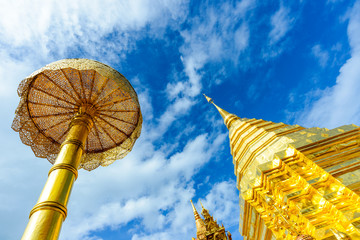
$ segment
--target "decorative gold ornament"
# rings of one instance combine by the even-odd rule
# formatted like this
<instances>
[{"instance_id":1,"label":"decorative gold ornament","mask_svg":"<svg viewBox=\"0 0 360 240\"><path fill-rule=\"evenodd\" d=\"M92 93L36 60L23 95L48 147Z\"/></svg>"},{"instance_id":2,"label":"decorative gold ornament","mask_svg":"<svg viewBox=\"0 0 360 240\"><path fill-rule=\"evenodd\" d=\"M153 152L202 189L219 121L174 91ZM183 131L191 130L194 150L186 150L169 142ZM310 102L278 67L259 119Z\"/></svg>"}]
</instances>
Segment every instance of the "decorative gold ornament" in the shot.
<instances>
[{"instance_id":1,"label":"decorative gold ornament","mask_svg":"<svg viewBox=\"0 0 360 240\"><path fill-rule=\"evenodd\" d=\"M101 165L106 166L130 152L141 131L142 118L136 93L128 81L118 72L106 65L92 60L82 59L65 59L48 65L34 73L20 83L18 93L21 99L11 128L18 132L23 143L31 147L36 156L46 158L54 164L49 173L48 179L39 198L37 203L30 212L30 219L22 238L24 240L54 240L58 239L62 223L67 215L67 205L73 184L77 177L79 167L90 171Z\"/></svg>"},{"instance_id":2,"label":"decorative gold ornament","mask_svg":"<svg viewBox=\"0 0 360 240\"><path fill-rule=\"evenodd\" d=\"M301 234L302 235L298 235L296 239L297 240L315 240L315 238L313 238L313 237L309 235L305 235Z\"/></svg>"}]
</instances>

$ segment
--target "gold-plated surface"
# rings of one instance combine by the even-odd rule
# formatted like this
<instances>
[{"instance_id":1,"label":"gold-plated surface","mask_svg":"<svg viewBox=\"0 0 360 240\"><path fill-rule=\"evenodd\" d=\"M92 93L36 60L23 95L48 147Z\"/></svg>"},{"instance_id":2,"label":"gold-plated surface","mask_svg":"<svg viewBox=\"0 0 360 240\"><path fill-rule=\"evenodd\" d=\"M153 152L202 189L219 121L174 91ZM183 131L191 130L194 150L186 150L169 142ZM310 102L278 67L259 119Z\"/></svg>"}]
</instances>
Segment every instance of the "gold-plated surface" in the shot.
<instances>
[{"instance_id":1,"label":"gold-plated surface","mask_svg":"<svg viewBox=\"0 0 360 240\"><path fill-rule=\"evenodd\" d=\"M234 168L237 179L237 186L240 191L240 233L247 239L261 239L265 240L276 239L297 239L300 235L304 239L330 240L336 239L332 229L342 233L350 239L360 239L360 177L360 127L353 125L347 125L335 129L313 128L306 129L297 125L292 126L281 123L275 123L262 120L240 118L223 110L214 104L219 111L229 131L231 153L233 157Z\"/></svg>"},{"instance_id":2,"label":"gold-plated surface","mask_svg":"<svg viewBox=\"0 0 360 240\"><path fill-rule=\"evenodd\" d=\"M197 239L195 240L232 240L232 237L230 232L226 232L224 226L219 226L219 225L216 220L214 220L207 209L205 209L201 202L202 210L201 214L203 215L204 219L201 218L193 204L192 200L190 200L193 209L197 231ZM196 238L191 238L194 239Z\"/></svg>"},{"instance_id":3,"label":"gold-plated surface","mask_svg":"<svg viewBox=\"0 0 360 240\"><path fill-rule=\"evenodd\" d=\"M83 150L78 143L85 144L88 135L93 123L90 116L86 114L78 114L73 120L70 128L67 134L66 140L67 144L62 145L60 152L55 162L54 166L50 169L48 179L39 198L37 203L30 212L30 219L23 235L23 240L34 240L43 239L56 240L59 235L62 223L65 219L67 215L67 203L68 203L72 187L77 177L77 170L80 164L82 154Z\"/></svg>"},{"instance_id":4,"label":"gold-plated surface","mask_svg":"<svg viewBox=\"0 0 360 240\"><path fill-rule=\"evenodd\" d=\"M331 230L333 234L336 238L338 240L351 240L351 237L347 234L339 231L335 229L331 228L330 230Z\"/></svg>"},{"instance_id":5,"label":"gold-plated surface","mask_svg":"<svg viewBox=\"0 0 360 240\"><path fill-rule=\"evenodd\" d=\"M37 157L47 158L53 164L69 129L69 124L76 113L87 112L92 118L94 125L89 134L88 140L84 145L85 150L79 167L90 171L101 165L106 166L118 159L123 158L132 148L141 131L142 118L136 93L125 77L107 65L89 59L64 59L50 64L35 72L20 83L17 94L21 97L12 126L14 130L18 132L23 143L30 146Z\"/></svg>"},{"instance_id":6,"label":"gold-plated surface","mask_svg":"<svg viewBox=\"0 0 360 240\"><path fill-rule=\"evenodd\" d=\"M302 235L298 235L296 239L297 240L315 240L312 236L308 235L300 234Z\"/></svg>"},{"instance_id":7,"label":"gold-plated surface","mask_svg":"<svg viewBox=\"0 0 360 240\"><path fill-rule=\"evenodd\" d=\"M206 231L206 229L204 221L200 216L197 211L194 205L193 204L192 200L190 200L192 207L195 219L195 222L197 231L196 236L197 234L197 239L202 240L207 238L204 238Z\"/></svg>"}]
</instances>

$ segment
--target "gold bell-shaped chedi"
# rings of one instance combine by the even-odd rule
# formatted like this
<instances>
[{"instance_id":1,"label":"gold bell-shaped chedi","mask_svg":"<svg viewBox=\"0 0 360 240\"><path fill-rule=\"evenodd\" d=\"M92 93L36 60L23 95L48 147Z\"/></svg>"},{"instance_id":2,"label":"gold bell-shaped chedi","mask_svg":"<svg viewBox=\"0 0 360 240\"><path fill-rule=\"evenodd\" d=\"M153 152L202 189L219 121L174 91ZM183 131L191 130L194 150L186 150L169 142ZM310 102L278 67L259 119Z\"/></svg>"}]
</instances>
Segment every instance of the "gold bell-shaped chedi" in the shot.
<instances>
[{"instance_id":1,"label":"gold bell-shaped chedi","mask_svg":"<svg viewBox=\"0 0 360 240\"><path fill-rule=\"evenodd\" d=\"M240 218L240 232L245 240L262 240L281 239L285 240L306 239L328 240L333 239L360 239L360 226L359 222L360 202L360 144L360 127L352 124L330 129L313 127L308 129L298 125L290 125L257 119L241 118L224 110L215 104L211 98L205 96L208 102L214 105L222 117L229 132L230 150L233 157L234 171L237 179L236 184L239 190ZM330 229L339 229L334 232Z\"/></svg>"}]
</instances>

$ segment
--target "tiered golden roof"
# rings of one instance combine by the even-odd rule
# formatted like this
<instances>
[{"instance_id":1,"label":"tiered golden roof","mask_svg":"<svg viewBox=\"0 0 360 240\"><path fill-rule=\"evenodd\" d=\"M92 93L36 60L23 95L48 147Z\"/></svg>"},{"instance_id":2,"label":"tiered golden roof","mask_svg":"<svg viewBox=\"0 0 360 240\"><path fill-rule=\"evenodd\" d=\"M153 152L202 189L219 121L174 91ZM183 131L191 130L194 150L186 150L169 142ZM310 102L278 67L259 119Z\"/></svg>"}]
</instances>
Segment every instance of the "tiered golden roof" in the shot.
<instances>
[{"instance_id":1,"label":"tiered golden roof","mask_svg":"<svg viewBox=\"0 0 360 240\"><path fill-rule=\"evenodd\" d=\"M323 128L304 128L300 126L254 119L240 118L223 110L215 105L224 119L225 124L229 130L230 146L233 157L234 170L237 177L237 186L240 191L240 233L247 239L262 239L266 240L275 239L310 239L311 235L315 239L329 240L334 239L346 239L338 237L340 232L348 239L360 239L360 130L358 126L348 125L330 130ZM207 98L209 102L213 103L211 99Z\"/></svg>"}]
</instances>

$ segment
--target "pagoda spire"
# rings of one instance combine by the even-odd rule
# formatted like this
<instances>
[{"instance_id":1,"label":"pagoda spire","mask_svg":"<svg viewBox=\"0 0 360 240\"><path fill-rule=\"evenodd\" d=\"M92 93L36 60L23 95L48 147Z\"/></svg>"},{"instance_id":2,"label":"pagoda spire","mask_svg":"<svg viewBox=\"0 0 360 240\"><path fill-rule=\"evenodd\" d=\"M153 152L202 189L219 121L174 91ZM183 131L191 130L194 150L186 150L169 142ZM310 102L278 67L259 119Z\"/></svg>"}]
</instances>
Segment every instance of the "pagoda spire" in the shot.
<instances>
[{"instance_id":1,"label":"pagoda spire","mask_svg":"<svg viewBox=\"0 0 360 240\"><path fill-rule=\"evenodd\" d=\"M191 199L190 201L193 209L195 220L197 231L197 239L206 239L205 236L206 229L205 224L203 220L200 216L195 207Z\"/></svg>"},{"instance_id":2,"label":"pagoda spire","mask_svg":"<svg viewBox=\"0 0 360 240\"><path fill-rule=\"evenodd\" d=\"M202 209L205 209L200 199L199 201L202 207Z\"/></svg>"},{"instance_id":3,"label":"pagoda spire","mask_svg":"<svg viewBox=\"0 0 360 240\"><path fill-rule=\"evenodd\" d=\"M240 119L235 115L230 113L221 108L214 103L213 99L209 97L204 94L203 94L206 99L209 103L214 105L219 112L222 117L224 120L224 122L228 129L229 128L230 128L232 121L236 119Z\"/></svg>"},{"instance_id":4,"label":"pagoda spire","mask_svg":"<svg viewBox=\"0 0 360 240\"><path fill-rule=\"evenodd\" d=\"M200 240L208 240L212 239L223 240L232 240L231 235L228 231L227 235L223 225L221 226L220 227L216 220L214 220L213 216L210 215L208 210L204 207L200 200L199 201L201 205L202 209L201 215L203 215L204 219L205 220L201 219L203 222L205 231L199 234L199 230L197 233L197 239ZM194 214L196 210L194 206L193 205Z\"/></svg>"}]
</instances>

